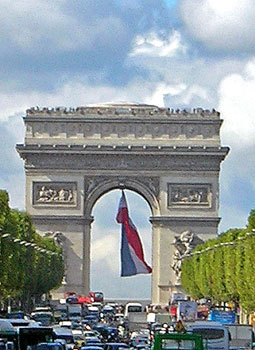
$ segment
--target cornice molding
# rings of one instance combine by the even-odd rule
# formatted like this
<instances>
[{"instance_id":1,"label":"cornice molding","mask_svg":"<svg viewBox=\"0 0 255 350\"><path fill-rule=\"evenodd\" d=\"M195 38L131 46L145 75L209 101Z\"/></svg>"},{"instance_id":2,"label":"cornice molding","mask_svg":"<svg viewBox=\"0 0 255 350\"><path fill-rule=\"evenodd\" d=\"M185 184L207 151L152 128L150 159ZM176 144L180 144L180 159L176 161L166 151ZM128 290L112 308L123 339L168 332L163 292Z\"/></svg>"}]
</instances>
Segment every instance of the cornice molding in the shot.
<instances>
[{"instance_id":1,"label":"cornice molding","mask_svg":"<svg viewBox=\"0 0 255 350\"><path fill-rule=\"evenodd\" d=\"M219 217L205 217L199 216L201 217L187 216L152 216L154 217L150 217L149 221L155 226L183 226L187 225L192 227L196 226L217 227L220 222L221 218Z\"/></svg>"},{"instance_id":2,"label":"cornice molding","mask_svg":"<svg viewBox=\"0 0 255 350\"><path fill-rule=\"evenodd\" d=\"M87 217L72 215L47 215L41 214L43 215L31 215L32 219L35 224L42 224L45 222L48 224L54 223L65 222L63 223L69 222L81 224L90 225L94 220L94 218L92 217Z\"/></svg>"}]
</instances>

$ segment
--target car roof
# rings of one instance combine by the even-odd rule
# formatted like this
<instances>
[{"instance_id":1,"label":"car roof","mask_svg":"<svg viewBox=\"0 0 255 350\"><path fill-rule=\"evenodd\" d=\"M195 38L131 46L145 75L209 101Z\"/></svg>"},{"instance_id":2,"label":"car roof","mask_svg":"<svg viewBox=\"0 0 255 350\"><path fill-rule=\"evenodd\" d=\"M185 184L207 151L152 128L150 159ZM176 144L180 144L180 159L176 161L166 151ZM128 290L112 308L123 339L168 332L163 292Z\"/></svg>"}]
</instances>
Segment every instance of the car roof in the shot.
<instances>
[{"instance_id":1,"label":"car roof","mask_svg":"<svg viewBox=\"0 0 255 350\"><path fill-rule=\"evenodd\" d=\"M98 337L96 336L90 336L86 337L87 342L88 341L92 341L99 342L100 341Z\"/></svg>"},{"instance_id":2,"label":"car roof","mask_svg":"<svg viewBox=\"0 0 255 350\"><path fill-rule=\"evenodd\" d=\"M129 348L129 347L126 343L122 343L114 342L115 343L109 342L111 343L104 343L104 345L111 345L124 347Z\"/></svg>"},{"instance_id":3,"label":"car roof","mask_svg":"<svg viewBox=\"0 0 255 350\"><path fill-rule=\"evenodd\" d=\"M11 323L9 319L0 319L0 328L3 333L3 331L5 332L9 332L16 333L16 331L12 324Z\"/></svg>"},{"instance_id":4,"label":"car roof","mask_svg":"<svg viewBox=\"0 0 255 350\"><path fill-rule=\"evenodd\" d=\"M71 330L71 329L64 327L53 327L53 331L54 331L56 335L73 335L72 331Z\"/></svg>"}]
</instances>

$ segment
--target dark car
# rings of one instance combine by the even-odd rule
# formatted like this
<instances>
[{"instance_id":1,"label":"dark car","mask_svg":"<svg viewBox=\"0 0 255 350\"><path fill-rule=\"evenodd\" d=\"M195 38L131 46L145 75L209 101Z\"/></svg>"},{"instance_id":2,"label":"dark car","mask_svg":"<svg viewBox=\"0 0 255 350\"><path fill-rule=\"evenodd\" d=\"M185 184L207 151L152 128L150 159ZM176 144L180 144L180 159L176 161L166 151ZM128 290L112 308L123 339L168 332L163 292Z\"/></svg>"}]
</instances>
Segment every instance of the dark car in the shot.
<instances>
[{"instance_id":1,"label":"dark car","mask_svg":"<svg viewBox=\"0 0 255 350\"><path fill-rule=\"evenodd\" d=\"M98 322L99 321L97 316L95 315L88 315L86 316L85 316L83 320L80 322L84 325L85 324L89 324L91 326L95 326Z\"/></svg>"},{"instance_id":2,"label":"dark car","mask_svg":"<svg viewBox=\"0 0 255 350\"><path fill-rule=\"evenodd\" d=\"M66 303L71 304L77 304L78 302L78 296L69 296L68 298L67 296Z\"/></svg>"},{"instance_id":3,"label":"dark car","mask_svg":"<svg viewBox=\"0 0 255 350\"><path fill-rule=\"evenodd\" d=\"M64 350L64 346L60 343L58 342L55 342L51 343L40 343L36 346L36 350Z\"/></svg>"},{"instance_id":4,"label":"dark car","mask_svg":"<svg viewBox=\"0 0 255 350\"><path fill-rule=\"evenodd\" d=\"M84 345L86 346L82 346L81 349L82 350L103 350L105 349L101 346L93 345Z\"/></svg>"},{"instance_id":5,"label":"dark car","mask_svg":"<svg viewBox=\"0 0 255 350\"><path fill-rule=\"evenodd\" d=\"M104 346L104 350L116 350L125 349L129 349L129 346L125 343L116 343L112 342L114 343L105 343Z\"/></svg>"},{"instance_id":6,"label":"dark car","mask_svg":"<svg viewBox=\"0 0 255 350\"><path fill-rule=\"evenodd\" d=\"M93 344L94 345L96 344L97 345L101 344L101 342L99 338L95 336L90 336L92 337L86 337L85 340L86 341L85 345Z\"/></svg>"},{"instance_id":7,"label":"dark car","mask_svg":"<svg viewBox=\"0 0 255 350\"><path fill-rule=\"evenodd\" d=\"M149 344L149 340L147 338L143 337L137 337L133 338L130 342L130 345L133 347L140 348L147 347Z\"/></svg>"},{"instance_id":8,"label":"dark car","mask_svg":"<svg viewBox=\"0 0 255 350\"><path fill-rule=\"evenodd\" d=\"M32 318L27 314L22 311L13 311L15 312L7 313L5 317L5 318L10 319L25 319L27 320Z\"/></svg>"}]
</instances>

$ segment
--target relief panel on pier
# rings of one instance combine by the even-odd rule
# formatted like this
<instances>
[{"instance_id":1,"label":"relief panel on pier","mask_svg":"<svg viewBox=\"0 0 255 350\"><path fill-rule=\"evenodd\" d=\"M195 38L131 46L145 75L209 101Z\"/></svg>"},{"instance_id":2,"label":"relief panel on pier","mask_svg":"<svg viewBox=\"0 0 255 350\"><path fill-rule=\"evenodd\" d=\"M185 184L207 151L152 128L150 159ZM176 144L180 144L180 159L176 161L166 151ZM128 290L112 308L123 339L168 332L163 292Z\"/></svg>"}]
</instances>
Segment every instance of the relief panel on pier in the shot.
<instances>
[{"instance_id":1,"label":"relief panel on pier","mask_svg":"<svg viewBox=\"0 0 255 350\"><path fill-rule=\"evenodd\" d=\"M192 208L211 207L212 203L212 192L210 184L178 184L168 183L168 207L188 207Z\"/></svg>"},{"instance_id":2,"label":"relief panel on pier","mask_svg":"<svg viewBox=\"0 0 255 350\"><path fill-rule=\"evenodd\" d=\"M33 205L44 206L77 206L77 184L74 182L33 182Z\"/></svg>"}]
</instances>

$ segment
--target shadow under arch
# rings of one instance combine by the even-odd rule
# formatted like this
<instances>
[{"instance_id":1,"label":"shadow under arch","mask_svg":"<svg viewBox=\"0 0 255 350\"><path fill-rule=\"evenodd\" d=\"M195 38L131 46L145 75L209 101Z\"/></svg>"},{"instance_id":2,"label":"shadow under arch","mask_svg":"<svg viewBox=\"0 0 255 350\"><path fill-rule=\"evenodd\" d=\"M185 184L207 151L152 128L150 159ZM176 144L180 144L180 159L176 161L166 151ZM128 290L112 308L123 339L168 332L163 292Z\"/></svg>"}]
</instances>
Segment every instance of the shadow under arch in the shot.
<instances>
[{"instance_id":1,"label":"shadow under arch","mask_svg":"<svg viewBox=\"0 0 255 350\"><path fill-rule=\"evenodd\" d=\"M93 220L93 216L91 215L93 208L95 204L99 199L101 197L108 192L115 189L124 190L130 190L135 192L143 197L149 205L151 210L152 216L160 215L160 210L158 201L155 195L148 186L144 185L137 181L132 179L128 179L123 182L119 180L110 180L106 182L102 180L102 183L97 184L97 186L85 197L85 201L84 205L85 209L85 217L90 218Z\"/></svg>"}]
</instances>

